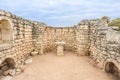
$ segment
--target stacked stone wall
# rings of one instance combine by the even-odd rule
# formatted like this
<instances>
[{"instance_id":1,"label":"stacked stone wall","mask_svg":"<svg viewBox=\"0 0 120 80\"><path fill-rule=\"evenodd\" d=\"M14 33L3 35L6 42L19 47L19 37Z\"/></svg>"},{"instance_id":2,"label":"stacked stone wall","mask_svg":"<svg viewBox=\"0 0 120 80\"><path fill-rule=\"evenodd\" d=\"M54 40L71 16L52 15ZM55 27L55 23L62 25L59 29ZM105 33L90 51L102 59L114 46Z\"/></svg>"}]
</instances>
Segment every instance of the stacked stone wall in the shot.
<instances>
[{"instance_id":1,"label":"stacked stone wall","mask_svg":"<svg viewBox=\"0 0 120 80\"><path fill-rule=\"evenodd\" d=\"M64 45L64 49L69 51L73 51L74 53L74 39L75 31L73 27L72 28L68 27L70 28L60 28L46 27L44 34L43 41L43 45L45 53L47 51L57 50L55 49L57 48L55 42L59 42L63 41L67 44Z\"/></svg>"},{"instance_id":2,"label":"stacked stone wall","mask_svg":"<svg viewBox=\"0 0 120 80\"><path fill-rule=\"evenodd\" d=\"M70 27L51 27L46 25L46 24L39 22L27 20L12 14L3 10L0 10L0 63L1 63L7 58L12 58L18 64L20 64L24 62L25 58L29 56L29 55L32 51L36 51L40 53L38 54L43 54L46 52L52 51L56 51L56 47L57 49L55 42L62 42L62 41L66 43L64 46L64 50L71 51L79 55L87 55L89 54L92 59L97 63L99 67L107 71L109 71L109 64L113 63L115 67L111 67L115 70L111 70L117 73L117 76L120 76L120 32L118 28L114 27L108 27L107 23L99 19L91 20L84 20L82 21L78 24L74 26ZM116 66L118 68L117 72L116 70ZM4 29L3 31L1 30ZM107 64L107 68L106 66Z\"/></svg>"},{"instance_id":3,"label":"stacked stone wall","mask_svg":"<svg viewBox=\"0 0 120 80\"><path fill-rule=\"evenodd\" d=\"M56 51L57 45L56 46L55 42L65 42L64 49L64 50L69 51L71 51L79 55L83 55L84 54L85 56L85 52L87 52L88 47L86 50L86 46L87 48L89 44L88 41L89 41L88 36L88 26L86 25L82 25L71 27L51 27L44 25L43 25L40 27L35 29L36 31L35 30L35 35L33 35L38 37L35 40L35 45L36 45L35 47L40 54L42 54L46 52L52 51Z\"/></svg>"},{"instance_id":4,"label":"stacked stone wall","mask_svg":"<svg viewBox=\"0 0 120 80\"><path fill-rule=\"evenodd\" d=\"M89 37L89 25L84 23L85 22L83 22L79 23L77 26L76 24L75 37L75 49L76 49L75 53L78 55L84 55L85 56L88 51L90 44L89 40L90 42Z\"/></svg>"},{"instance_id":5,"label":"stacked stone wall","mask_svg":"<svg viewBox=\"0 0 120 80\"><path fill-rule=\"evenodd\" d=\"M0 44L0 55L1 59L0 57L1 61L0 59L1 62L5 60L5 59L11 57L9 58L13 58L17 64L21 64L33 49L32 40L32 34L33 22L31 21L29 21L20 17L16 17L18 16L12 14L8 12L6 12L2 10L0 10L0 19L1 21L4 20L10 21L8 22L12 25L9 26L12 31L11 33L13 38L14 39L12 39L8 42L4 42ZM2 34L7 37L7 35L10 35L8 34L6 35Z\"/></svg>"},{"instance_id":6,"label":"stacked stone wall","mask_svg":"<svg viewBox=\"0 0 120 80\"><path fill-rule=\"evenodd\" d=\"M116 28L108 27L107 24L106 25L103 21L99 20L92 20L94 21L89 21L90 25L90 45L91 43L90 48L90 55L95 61L98 65L98 66L104 70L106 70L107 69L108 71L108 66L105 66L109 63L113 63L117 68L117 70L115 69L114 68L113 73L116 75L117 74L117 76L120 76L120 35L119 37L120 33L119 30L116 26ZM114 73L115 71L116 73Z\"/></svg>"}]
</instances>

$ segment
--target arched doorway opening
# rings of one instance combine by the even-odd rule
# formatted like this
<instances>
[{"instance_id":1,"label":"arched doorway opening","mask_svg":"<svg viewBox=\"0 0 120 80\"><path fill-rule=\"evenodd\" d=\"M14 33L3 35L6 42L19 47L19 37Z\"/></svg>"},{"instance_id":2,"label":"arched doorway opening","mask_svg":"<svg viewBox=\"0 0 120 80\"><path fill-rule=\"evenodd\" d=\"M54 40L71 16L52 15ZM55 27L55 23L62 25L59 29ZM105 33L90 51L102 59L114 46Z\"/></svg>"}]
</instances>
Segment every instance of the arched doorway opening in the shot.
<instances>
[{"instance_id":1,"label":"arched doorway opening","mask_svg":"<svg viewBox=\"0 0 120 80\"><path fill-rule=\"evenodd\" d=\"M118 73L118 69L116 65L112 62L107 62L105 66L105 71L108 73L110 73L117 77L119 76Z\"/></svg>"},{"instance_id":2,"label":"arched doorway opening","mask_svg":"<svg viewBox=\"0 0 120 80\"><path fill-rule=\"evenodd\" d=\"M0 65L1 74L3 75L7 75L9 74L5 72L7 72L11 69L15 69L15 66L16 64L13 58L6 58Z\"/></svg>"}]
</instances>

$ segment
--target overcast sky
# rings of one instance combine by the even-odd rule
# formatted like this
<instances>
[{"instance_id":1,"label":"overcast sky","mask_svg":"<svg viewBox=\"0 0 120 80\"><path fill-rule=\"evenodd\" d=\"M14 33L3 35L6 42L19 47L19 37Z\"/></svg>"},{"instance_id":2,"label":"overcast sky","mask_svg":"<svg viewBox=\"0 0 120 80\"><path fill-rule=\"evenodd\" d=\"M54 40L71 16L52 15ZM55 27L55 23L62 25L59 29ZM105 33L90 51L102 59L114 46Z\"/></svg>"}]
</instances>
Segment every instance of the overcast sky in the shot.
<instances>
[{"instance_id":1,"label":"overcast sky","mask_svg":"<svg viewBox=\"0 0 120 80\"><path fill-rule=\"evenodd\" d=\"M120 0L0 0L0 9L2 9L13 13L24 18L31 19L29 20L34 20L46 23L46 24L54 26L71 26L76 24L81 21L79 20L86 19L90 19L99 18L103 16L108 16L112 18L112 19L120 17Z\"/></svg>"}]
</instances>

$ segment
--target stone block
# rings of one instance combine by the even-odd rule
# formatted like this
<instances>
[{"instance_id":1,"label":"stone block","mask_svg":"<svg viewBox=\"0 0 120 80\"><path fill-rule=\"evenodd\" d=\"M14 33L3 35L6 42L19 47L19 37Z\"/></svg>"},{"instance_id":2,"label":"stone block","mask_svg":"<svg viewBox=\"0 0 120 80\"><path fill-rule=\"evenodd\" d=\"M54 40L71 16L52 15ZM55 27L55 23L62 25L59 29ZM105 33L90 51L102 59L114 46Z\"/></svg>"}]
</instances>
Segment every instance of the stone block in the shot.
<instances>
[{"instance_id":1,"label":"stone block","mask_svg":"<svg viewBox=\"0 0 120 80\"><path fill-rule=\"evenodd\" d=\"M12 80L13 77L11 76L2 76L0 79L1 80Z\"/></svg>"},{"instance_id":2,"label":"stone block","mask_svg":"<svg viewBox=\"0 0 120 80\"><path fill-rule=\"evenodd\" d=\"M25 60L25 64L29 64L33 62L32 58L28 58L30 59Z\"/></svg>"},{"instance_id":3,"label":"stone block","mask_svg":"<svg viewBox=\"0 0 120 80\"><path fill-rule=\"evenodd\" d=\"M34 51L30 53L32 57L33 56L38 55L38 51Z\"/></svg>"}]
</instances>

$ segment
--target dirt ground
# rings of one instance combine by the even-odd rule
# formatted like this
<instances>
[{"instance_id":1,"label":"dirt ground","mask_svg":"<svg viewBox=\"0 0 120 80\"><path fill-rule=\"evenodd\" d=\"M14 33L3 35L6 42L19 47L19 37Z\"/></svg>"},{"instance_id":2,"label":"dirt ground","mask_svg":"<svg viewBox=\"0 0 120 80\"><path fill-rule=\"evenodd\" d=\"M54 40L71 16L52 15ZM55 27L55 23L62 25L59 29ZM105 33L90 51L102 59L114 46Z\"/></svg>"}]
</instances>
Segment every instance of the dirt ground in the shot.
<instances>
[{"instance_id":1,"label":"dirt ground","mask_svg":"<svg viewBox=\"0 0 120 80\"><path fill-rule=\"evenodd\" d=\"M100 69L92 66L89 62L89 58L87 57L80 56L76 56L76 55L70 52L65 52L65 55L63 56L56 56L54 52L52 53L47 53L44 55L40 55L33 57L33 62L31 64L25 65L25 71L19 75L15 76L13 80L116 80L111 74L107 73L106 73Z\"/></svg>"}]
</instances>

